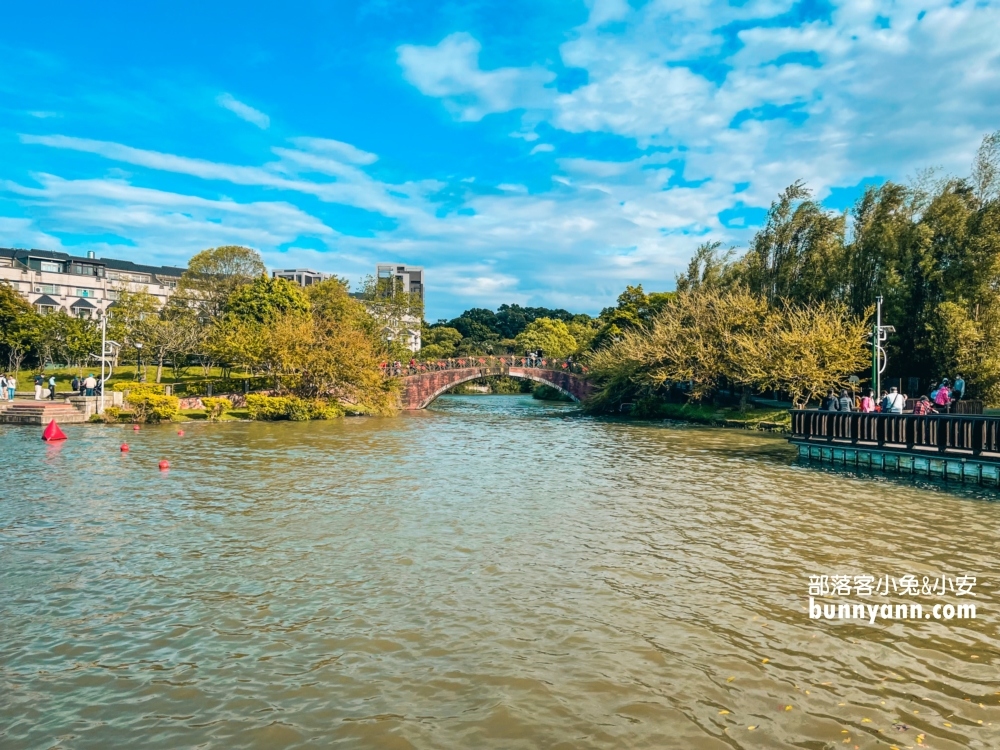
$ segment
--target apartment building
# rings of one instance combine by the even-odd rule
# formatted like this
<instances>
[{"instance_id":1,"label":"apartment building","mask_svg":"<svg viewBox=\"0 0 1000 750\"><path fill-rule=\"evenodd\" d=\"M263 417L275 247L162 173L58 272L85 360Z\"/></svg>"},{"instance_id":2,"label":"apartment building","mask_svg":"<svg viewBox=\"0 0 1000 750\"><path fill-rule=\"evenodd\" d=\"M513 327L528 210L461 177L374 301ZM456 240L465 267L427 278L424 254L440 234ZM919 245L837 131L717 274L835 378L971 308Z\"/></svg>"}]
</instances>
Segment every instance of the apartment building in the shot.
<instances>
[{"instance_id":1,"label":"apartment building","mask_svg":"<svg viewBox=\"0 0 1000 750\"><path fill-rule=\"evenodd\" d=\"M175 290L185 269L167 266L148 266L127 261L103 258L99 260L92 251L82 257L54 251L0 248L0 282L6 283L18 291L41 313L62 310L77 317L92 317L105 310L118 298L119 290L146 291L163 304Z\"/></svg>"},{"instance_id":2,"label":"apartment building","mask_svg":"<svg viewBox=\"0 0 1000 750\"><path fill-rule=\"evenodd\" d=\"M424 268L417 266L408 266L404 264L379 263L376 269L376 277L379 281L395 278L401 286L401 290L406 293L415 293L419 295L420 300L424 301Z\"/></svg>"}]
</instances>

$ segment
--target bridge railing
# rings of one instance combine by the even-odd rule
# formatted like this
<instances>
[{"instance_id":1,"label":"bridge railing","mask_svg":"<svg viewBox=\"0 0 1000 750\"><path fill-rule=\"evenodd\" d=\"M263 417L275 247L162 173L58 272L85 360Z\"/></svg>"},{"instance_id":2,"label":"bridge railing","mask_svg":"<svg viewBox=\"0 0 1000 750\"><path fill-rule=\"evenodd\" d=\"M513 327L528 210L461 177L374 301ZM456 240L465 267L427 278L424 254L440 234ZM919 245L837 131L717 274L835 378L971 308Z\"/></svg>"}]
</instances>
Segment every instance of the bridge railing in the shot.
<instances>
[{"instance_id":1,"label":"bridge railing","mask_svg":"<svg viewBox=\"0 0 1000 750\"><path fill-rule=\"evenodd\" d=\"M791 441L880 448L918 452L966 455L989 458L1000 461L1000 418L980 415L948 414L919 415L851 412L843 413L815 410L791 410L792 424Z\"/></svg>"},{"instance_id":2,"label":"bridge railing","mask_svg":"<svg viewBox=\"0 0 1000 750\"><path fill-rule=\"evenodd\" d=\"M512 367L522 367L574 373L583 376L589 371L586 366L570 358L562 359L558 358L518 356L511 355L499 356L487 356L483 355L425 361L393 362L381 362L382 373L388 377L403 377L431 372L471 368L498 370L497 374L502 374Z\"/></svg>"}]
</instances>

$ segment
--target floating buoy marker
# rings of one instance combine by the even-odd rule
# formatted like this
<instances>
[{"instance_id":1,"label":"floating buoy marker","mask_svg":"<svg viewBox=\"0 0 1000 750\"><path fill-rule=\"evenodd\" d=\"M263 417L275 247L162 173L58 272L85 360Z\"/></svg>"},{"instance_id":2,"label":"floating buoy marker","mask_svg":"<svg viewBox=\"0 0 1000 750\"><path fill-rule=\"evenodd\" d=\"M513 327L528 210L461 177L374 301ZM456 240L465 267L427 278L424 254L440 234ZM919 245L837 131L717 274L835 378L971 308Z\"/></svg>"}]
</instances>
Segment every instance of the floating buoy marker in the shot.
<instances>
[{"instance_id":1,"label":"floating buoy marker","mask_svg":"<svg viewBox=\"0 0 1000 750\"><path fill-rule=\"evenodd\" d=\"M125 453L129 452L129 447L127 443L122 443L120 447L120 452Z\"/></svg>"},{"instance_id":2,"label":"floating buoy marker","mask_svg":"<svg viewBox=\"0 0 1000 750\"><path fill-rule=\"evenodd\" d=\"M177 434L179 435L177 436L184 436L184 430L178 430Z\"/></svg>"},{"instance_id":3,"label":"floating buoy marker","mask_svg":"<svg viewBox=\"0 0 1000 750\"><path fill-rule=\"evenodd\" d=\"M135 431L139 431L140 429L139 425L138 424L134 424L132 428L134 432Z\"/></svg>"},{"instance_id":4,"label":"floating buoy marker","mask_svg":"<svg viewBox=\"0 0 1000 750\"><path fill-rule=\"evenodd\" d=\"M161 460L159 463L159 467L160 471L167 470L170 468L169 462L166 460Z\"/></svg>"},{"instance_id":5,"label":"floating buoy marker","mask_svg":"<svg viewBox=\"0 0 1000 750\"><path fill-rule=\"evenodd\" d=\"M47 442L58 441L67 439L65 434L61 430L53 418L43 432L42 439Z\"/></svg>"}]
</instances>

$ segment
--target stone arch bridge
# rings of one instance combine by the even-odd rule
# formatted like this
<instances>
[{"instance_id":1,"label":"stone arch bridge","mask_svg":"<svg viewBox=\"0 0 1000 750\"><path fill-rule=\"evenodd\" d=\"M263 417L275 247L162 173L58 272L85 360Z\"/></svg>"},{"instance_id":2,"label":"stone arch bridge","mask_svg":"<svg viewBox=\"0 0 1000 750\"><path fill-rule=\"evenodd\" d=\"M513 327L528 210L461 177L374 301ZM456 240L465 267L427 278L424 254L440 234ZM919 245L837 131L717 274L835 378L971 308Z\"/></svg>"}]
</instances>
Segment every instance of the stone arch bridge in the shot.
<instances>
[{"instance_id":1,"label":"stone arch bridge","mask_svg":"<svg viewBox=\"0 0 1000 750\"><path fill-rule=\"evenodd\" d=\"M461 360L419 365L426 370L402 375L403 391L401 397L401 405L404 410L424 409L439 396L457 385L484 377L503 376L531 380L554 388L578 402L582 401L592 393L594 387L585 377L585 369L578 365L560 361L546 360L531 361L526 358L511 358Z\"/></svg>"}]
</instances>

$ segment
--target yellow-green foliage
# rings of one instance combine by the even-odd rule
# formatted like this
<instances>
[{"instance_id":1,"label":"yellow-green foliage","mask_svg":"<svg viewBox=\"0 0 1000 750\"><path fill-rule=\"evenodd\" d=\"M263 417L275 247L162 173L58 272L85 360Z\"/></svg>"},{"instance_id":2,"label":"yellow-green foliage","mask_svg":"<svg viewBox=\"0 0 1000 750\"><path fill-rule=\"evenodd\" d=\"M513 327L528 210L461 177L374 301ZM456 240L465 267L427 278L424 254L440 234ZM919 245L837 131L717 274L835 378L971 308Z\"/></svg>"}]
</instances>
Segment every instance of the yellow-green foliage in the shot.
<instances>
[{"instance_id":1,"label":"yellow-green foliage","mask_svg":"<svg viewBox=\"0 0 1000 750\"><path fill-rule=\"evenodd\" d=\"M203 397L201 401L207 416L210 421L217 421L224 414L230 411L233 407L231 400L225 397Z\"/></svg>"},{"instance_id":2,"label":"yellow-green foliage","mask_svg":"<svg viewBox=\"0 0 1000 750\"><path fill-rule=\"evenodd\" d=\"M143 383L135 381L120 381L113 384L112 389L117 392L125 392L131 395L146 394L159 394L161 395L165 393L165 385L154 383Z\"/></svg>"},{"instance_id":3,"label":"yellow-green foliage","mask_svg":"<svg viewBox=\"0 0 1000 750\"><path fill-rule=\"evenodd\" d=\"M346 412L336 401L325 401L321 399L308 400L290 396L269 396L261 394L249 394L246 399L249 416L253 420L277 420L288 419L294 421L306 421L314 419L331 419L343 416Z\"/></svg>"},{"instance_id":4,"label":"yellow-green foliage","mask_svg":"<svg viewBox=\"0 0 1000 750\"><path fill-rule=\"evenodd\" d=\"M169 420L178 415L179 411L179 401L177 397L142 391L137 392L129 390L127 402L130 406L136 422L159 422L165 420Z\"/></svg>"},{"instance_id":5,"label":"yellow-green foliage","mask_svg":"<svg viewBox=\"0 0 1000 750\"><path fill-rule=\"evenodd\" d=\"M271 396L263 394L247 394L246 403L249 416L251 420L259 420L266 421L270 420L287 419L291 406L291 397Z\"/></svg>"}]
</instances>

